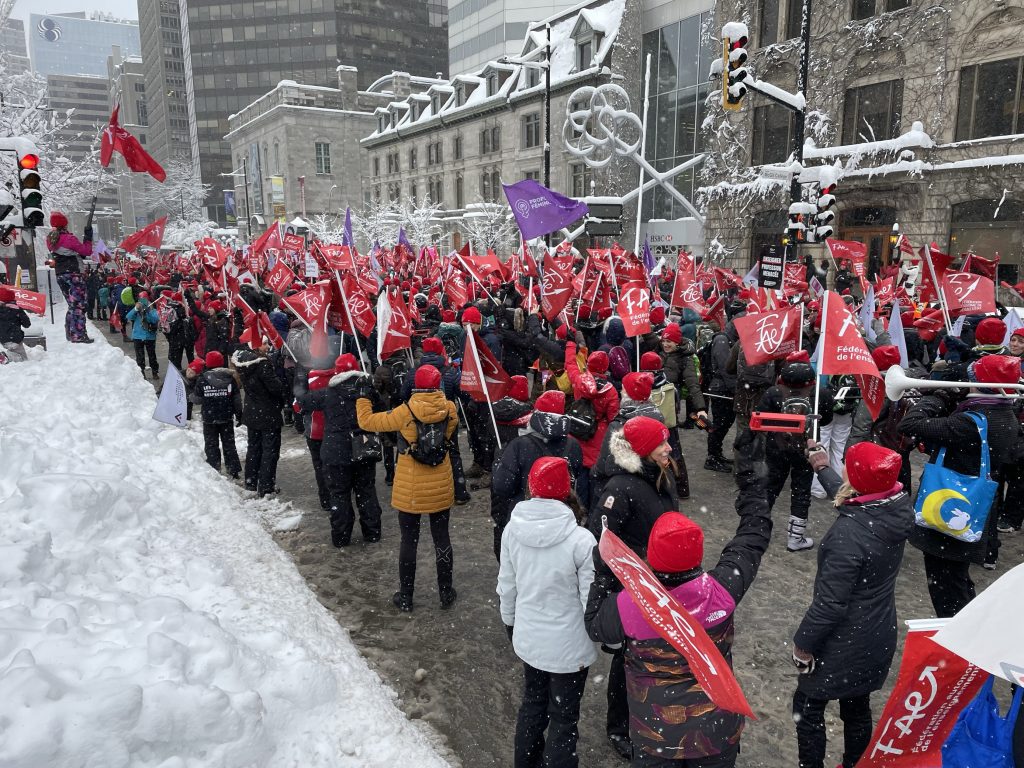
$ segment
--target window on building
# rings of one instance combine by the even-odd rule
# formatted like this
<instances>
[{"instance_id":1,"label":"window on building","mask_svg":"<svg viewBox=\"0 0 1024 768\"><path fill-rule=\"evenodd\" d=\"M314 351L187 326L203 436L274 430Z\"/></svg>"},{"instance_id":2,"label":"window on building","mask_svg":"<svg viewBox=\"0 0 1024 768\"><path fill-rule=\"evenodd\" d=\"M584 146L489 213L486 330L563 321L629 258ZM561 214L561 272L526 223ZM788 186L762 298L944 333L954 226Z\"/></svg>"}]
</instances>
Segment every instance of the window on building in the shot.
<instances>
[{"instance_id":1,"label":"window on building","mask_svg":"<svg viewBox=\"0 0 1024 768\"><path fill-rule=\"evenodd\" d=\"M498 74L495 72L488 73L486 80L487 90L487 96L493 96L498 93L499 85L499 81Z\"/></svg>"},{"instance_id":2,"label":"window on building","mask_svg":"<svg viewBox=\"0 0 1024 768\"><path fill-rule=\"evenodd\" d=\"M949 253L973 253L986 256L997 252L1001 256L997 278L1014 285L1023 277L1022 264L1024 260L1024 202L1006 195L1001 199L990 199L970 200L951 206L951 225Z\"/></svg>"},{"instance_id":3,"label":"window on building","mask_svg":"<svg viewBox=\"0 0 1024 768\"><path fill-rule=\"evenodd\" d=\"M577 45L577 70L582 71L588 69L592 66L593 54L593 42L591 38L579 41Z\"/></svg>"},{"instance_id":4,"label":"window on building","mask_svg":"<svg viewBox=\"0 0 1024 768\"><path fill-rule=\"evenodd\" d=\"M501 200L503 191L502 189L501 182L500 171L494 170L491 174L491 182L492 202L497 202Z\"/></svg>"},{"instance_id":5,"label":"window on building","mask_svg":"<svg viewBox=\"0 0 1024 768\"><path fill-rule=\"evenodd\" d=\"M380 176L380 157L373 157L373 176Z\"/></svg>"},{"instance_id":6,"label":"window on building","mask_svg":"<svg viewBox=\"0 0 1024 768\"><path fill-rule=\"evenodd\" d=\"M759 46L762 47L775 44L778 40L778 26L780 13L779 0L761 0L760 5L760 20L758 42Z\"/></svg>"},{"instance_id":7,"label":"window on building","mask_svg":"<svg viewBox=\"0 0 1024 768\"><path fill-rule=\"evenodd\" d=\"M416 170L418 166L417 152L417 148L410 148L409 153L409 166L410 170Z\"/></svg>"},{"instance_id":8,"label":"window on building","mask_svg":"<svg viewBox=\"0 0 1024 768\"><path fill-rule=\"evenodd\" d=\"M501 146L500 135L500 126L495 126L490 129L491 133L491 147L494 152L500 151Z\"/></svg>"},{"instance_id":9,"label":"window on building","mask_svg":"<svg viewBox=\"0 0 1024 768\"><path fill-rule=\"evenodd\" d=\"M388 117L382 114L378 116L378 132L380 133L385 131L388 127Z\"/></svg>"},{"instance_id":10,"label":"window on building","mask_svg":"<svg viewBox=\"0 0 1024 768\"><path fill-rule=\"evenodd\" d=\"M453 139L453 156L455 160L463 160L463 140L461 136L455 136Z\"/></svg>"},{"instance_id":11,"label":"window on building","mask_svg":"<svg viewBox=\"0 0 1024 768\"><path fill-rule=\"evenodd\" d=\"M531 88L540 85L540 70L534 67L527 67L525 71L526 73L526 87Z\"/></svg>"},{"instance_id":12,"label":"window on building","mask_svg":"<svg viewBox=\"0 0 1024 768\"><path fill-rule=\"evenodd\" d=\"M794 112L780 105L773 104L754 108L753 134L751 153L751 165L785 162L791 152L795 118Z\"/></svg>"},{"instance_id":13,"label":"window on building","mask_svg":"<svg viewBox=\"0 0 1024 768\"><path fill-rule=\"evenodd\" d=\"M464 192L464 182L462 174L456 176L455 183L456 209L462 209L465 207Z\"/></svg>"},{"instance_id":14,"label":"window on building","mask_svg":"<svg viewBox=\"0 0 1024 768\"><path fill-rule=\"evenodd\" d=\"M396 183L388 184L388 196L390 202L397 202L400 197L400 185Z\"/></svg>"},{"instance_id":15,"label":"window on building","mask_svg":"<svg viewBox=\"0 0 1024 768\"><path fill-rule=\"evenodd\" d=\"M411 182L409 186L409 199L415 202L418 197L418 188L416 182Z\"/></svg>"},{"instance_id":16,"label":"window on building","mask_svg":"<svg viewBox=\"0 0 1024 768\"><path fill-rule=\"evenodd\" d=\"M463 106L465 103L466 93L464 84L459 84L455 89L455 106Z\"/></svg>"},{"instance_id":17,"label":"window on building","mask_svg":"<svg viewBox=\"0 0 1024 768\"><path fill-rule=\"evenodd\" d=\"M842 143L849 144L892 139L899 135L902 108L903 80L893 80L846 90L844 105Z\"/></svg>"},{"instance_id":18,"label":"window on building","mask_svg":"<svg viewBox=\"0 0 1024 768\"><path fill-rule=\"evenodd\" d=\"M786 39L792 39L800 37L801 29L803 4L803 0L788 0L787 8L786 29Z\"/></svg>"},{"instance_id":19,"label":"window on building","mask_svg":"<svg viewBox=\"0 0 1024 768\"><path fill-rule=\"evenodd\" d=\"M852 20L861 20L873 17L875 13L876 0L852 0L851 16Z\"/></svg>"},{"instance_id":20,"label":"window on building","mask_svg":"<svg viewBox=\"0 0 1024 768\"><path fill-rule=\"evenodd\" d=\"M432 114L436 116L440 112L441 106L441 102L440 98L438 94L431 94L431 106Z\"/></svg>"},{"instance_id":21,"label":"window on building","mask_svg":"<svg viewBox=\"0 0 1024 768\"><path fill-rule=\"evenodd\" d=\"M540 146L541 140L540 113L533 113L522 117L522 145L524 149L534 148Z\"/></svg>"},{"instance_id":22,"label":"window on building","mask_svg":"<svg viewBox=\"0 0 1024 768\"><path fill-rule=\"evenodd\" d=\"M885 8L886 12L891 12L903 9L910 6L910 0L886 0L886 6Z\"/></svg>"},{"instance_id":23,"label":"window on building","mask_svg":"<svg viewBox=\"0 0 1024 768\"><path fill-rule=\"evenodd\" d=\"M315 160L316 174L320 175L331 174L330 144L326 142L315 142Z\"/></svg>"},{"instance_id":24,"label":"window on building","mask_svg":"<svg viewBox=\"0 0 1024 768\"><path fill-rule=\"evenodd\" d=\"M524 179L527 179L536 181L540 181L541 173L539 170L530 170L524 172Z\"/></svg>"},{"instance_id":25,"label":"window on building","mask_svg":"<svg viewBox=\"0 0 1024 768\"><path fill-rule=\"evenodd\" d=\"M956 141L1014 134L1024 132L1024 105L1021 80L1024 58L1014 58L961 68L958 111L956 130Z\"/></svg>"},{"instance_id":26,"label":"window on building","mask_svg":"<svg viewBox=\"0 0 1024 768\"><path fill-rule=\"evenodd\" d=\"M481 175L480 180L480 195L483 202L491 202L491 176L488 171L484 171Z\"/></svg>"},{"instance_id":27,"label":"window on building","mask_svg":"<svg viewBox=\"0 0 1024 768\"><path fill-rule=\"evenodd\" d=\"M136 103L137 113L137 124L141 126L148 126L148 108L145 98L139 98Z\"/></svg>"},{"instance_id":28,"label":"window on building","mask_svg":"<svg viewBox=\"0 0 1024 768\"><path fill-rule=\"evenodd\" d=\"M275 175L281 175L280 151L280 147L279 143L275 142L274 145L274 169ZM329 169L327 172L329 173ZM329 155L329 149L328 152ZM328 161L329 164L329 158Z\"/></svg>"},{"instance_id":29,"label":"window on building","mask_svg":"<svg viewBox=\"0 0 1024 768\"><path fill-rule=\"evenodd\" d=\"M585 163L578 163L570 165L570 172L572 195L574 197L581 197L589 195L591 191L591 183L593 179L593 175L592 170Z\"/></svg>"}]
</instances>

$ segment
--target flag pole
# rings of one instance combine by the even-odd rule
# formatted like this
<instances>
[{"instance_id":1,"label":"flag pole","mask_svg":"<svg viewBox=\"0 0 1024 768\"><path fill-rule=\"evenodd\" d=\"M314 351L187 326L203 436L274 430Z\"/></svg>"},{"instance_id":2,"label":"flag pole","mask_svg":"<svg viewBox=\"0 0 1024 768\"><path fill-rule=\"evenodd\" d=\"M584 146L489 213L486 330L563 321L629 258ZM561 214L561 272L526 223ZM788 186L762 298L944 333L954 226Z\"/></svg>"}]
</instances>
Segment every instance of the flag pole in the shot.
<instances>
[{"instance_id":1,"label":"flag pole","mask_svg":"<svg viewBox=\"0 0 1024 768\"><path fill-rule=\"evenodd\" d=\"M466 264L461 255L456 252L455 254L465 269L481 288L491 301L493 304L497 305L497 303L482 282L477 276L475 272Z\"/></svg>"},{"instance_id":2,"label":"flag pole","mask_svg":"<svg viewBox=\"0 0 1024 768\"><path fill-rule=\"evenodd\" d=\"M472 343L471 347L478 374L488 407L493 427L498 450L502 450L502 444L498 433L497 424L486 381L479 358L479 353L477 347L476 338L472 328L467 326L467 330Z\"/></svg>"},{"instance_id":3,"label":"flag pole","mask_svg":"<svg viewBox=\"0 0 1024 768\"><path fill-rule=\"evenodd\" d=\"M829 291L825 290L824 297L822 306L820 340L822 352L818 359L815 374L814 415L818 414L820 400L821 380L821 371L823 359L825 355L823 347L826 336L826 332L828 313ZM816 442L818 441L819 433L818 425L820 420L815 418L812 425L812 439ZM802 336L802 322L803 308L801 305L801 338Z\"/></svg>"},{"instance_id":4,"label":"flag pole","mask_svg":"<svg viewBox=\"0 0 1024 768\"><path fill-rule=\"evenodd\" d=\"M923 255L929 270L942 313L945 326L949 335L952 335L952 326L942 285L938 281L931 257L930 246L926 243L923 247Z\"/></svg>"},{"instance_id":5,"label":"flag pole","mask_svg":"<svg viewBox=\"0 0 1024 768\"><path fill-rule=\"evenodd\" d=\"M362 348L358 338L358 332L352 320L349 304L344 287L337 269L333 269L336 282L341 292L348 322L357 349L360 366L363 372L366 373L366 362L364 361Z\"/></svg>"},{"instance_id":6,"label":"flag pole","mask_svg":"<svg viewBox=\"0 0 1024 768\"><path fill-rule=\"evenodd\" d=\"M580 308L581 308L583 295L586 285L587 274L589 270L589 263L590 257L588 248L588 253L585 262L583 273L583 279L581 283L580 295L577 297L578 301L575 318L576 323L578 324Z\"/></svg>"},{"instance_id":7,"label":"flag pole","mask_svg":"<svg viewBox=\"0 0 1024 768\"><path fill-rule=\"evenodd\" d=\"M646 141L650 99L651 63L651 54L649 53L646 58L644 97L641 137L640 157L646 157ZM638 253L640 248L640 227L644 194L644 170L641 166L637 199L636 226L634 244L634 254Z\"/></svg>"}]
</instances>

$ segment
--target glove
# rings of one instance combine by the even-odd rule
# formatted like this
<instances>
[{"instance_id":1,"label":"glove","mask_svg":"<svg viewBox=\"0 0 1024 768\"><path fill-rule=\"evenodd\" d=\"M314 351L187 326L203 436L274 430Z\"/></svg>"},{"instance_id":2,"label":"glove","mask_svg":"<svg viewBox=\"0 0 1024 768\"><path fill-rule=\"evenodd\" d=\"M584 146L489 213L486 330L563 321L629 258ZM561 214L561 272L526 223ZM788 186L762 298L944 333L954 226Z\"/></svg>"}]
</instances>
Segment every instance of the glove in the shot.
<instances>
[{"instance_id":1,"label":"glove","mask_svg":"<svg viewBox=\"0 0 1024 768\"><path fill-rule=\"evenodd\" d=\"M800 674L809 674L813 672L815 667L815 660L812 654L794 646L792 654L792 659L794 666L798 669Z\"/></svg>"},{"instance_id":2,"label":"glove","mask_svg":"<svg viewBox=\"0 0 1024 768\"><path fill-rule=\"evenodd\" d=\"M237 427L241 427L242 425L242 420L240 417L236 417L235 422L235 426Z\"/></svg>"},{"instance_id":3,"label":"glove","mask_svg":"<svg viewBox=\"0 0 1024 768\"><path fill-rule=\"evenodd\" d=\"M369 375L361 375L357 385L357 395L361 398L371 398L373 391L374 391L372 381Z\"/></svg>"},{"instance_id":4,"label":"glove","mask_svg":"<svg viewBox=\"0 0 1024 768\"><path fill-rule=\"evenodd\" d=\"M83 238L85 242L92 242L94 238L93 228L90 224L84 228Z\"/></svg>"},{"instance_id":5,"label":"glove","mask_svg":"<svg viewBox=\"0 0 1024 768\"><path fill-rule=\"evenodd\" d=\"M830 465L828 453L820 444L815 443L811 440L807 440L809 444L806 453L808 461L814 471L816 472Z\"/></svg>"},{"instance_id":6,"label":"glove","mask_svg":"<svg viewBox=\"0 0 1024 768\"><path fill-rule=\"evenodd\" d=\"M509 641L511 642L513 639L513 635L514 627L511 625L504 625L504 628Z\"/></svg>"}]
</instances>

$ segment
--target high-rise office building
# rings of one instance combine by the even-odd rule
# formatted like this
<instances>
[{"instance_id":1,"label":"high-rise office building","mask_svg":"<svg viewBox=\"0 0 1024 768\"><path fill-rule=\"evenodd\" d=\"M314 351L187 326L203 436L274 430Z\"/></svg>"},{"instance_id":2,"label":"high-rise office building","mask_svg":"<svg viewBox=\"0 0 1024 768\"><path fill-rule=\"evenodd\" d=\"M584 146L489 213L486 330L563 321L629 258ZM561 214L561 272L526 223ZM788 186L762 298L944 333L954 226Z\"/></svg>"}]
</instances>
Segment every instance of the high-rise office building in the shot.
<instances>
[{"instance_id":1,"label":"high-rise office building","mask_svg":"<svg viewBox=\"0 0 1024 768\"><path fill-rule=\"evenodd\" d=\"M8 18L0 28L0 54L3 58L4 71L8 75L14 75L23 73L29 70L30 66L26 44L24 23L21 19Z\"/></svg>"},{"instance_id":2,"label":"high-rise office building","mask_svg":"<svg viewBox=\"0 0 1024 768\"><path fill-rule=\"evenodd\" d=\"M502 56L520 54L528 25L577 4L578 0L448 0L448 34L449 68L451 76L464 74Z\"/></svg>"},{"instance_id":3,"label":"high-rise office building","mask_svg":"<svg viewBox=\"0 0 1024 768\"><path fill-rule=\"evenodd\" d=\"M224 137L229 131L228 118L273 89L281 80L291 80L303 85L336 87L338 64L358 67L360 89L397 70L432 74L447 71L446 40L446 9L441 0L405 0L383 4L376 0L304 0L302 4L279 2L250 2L214 0L179 0L190 138L203 182L213 187L206 209L210 218L226 223L221 189L227 185L221 175L232 170L230 148Z\"/></svg>"},{"instance_id":4,"label":"high-rise office building","mask_svg":"<svg viewBox=\"0 0 1024 768\"><path fill-rule=\"evenodd\" d=\"M147 130L147 149L160 163L166 163L173 158L191 158L192 149L190 140L179 0L138 0L140 38L144 52L143 67L149 123Z\"/></svg>"},{"instance_id":5,"label":"high-rise office building","mask_svg":"<svg viewBox=\"0 0 1024 768\"><path fill-rule=\"evenodd\" d=\"M125 56L141 54L139 28L135 21L122 21L100 14L94 14L91 18L82 13L44 15L32 13L29 22L29 49L32 68L38 74L45 77L51 75L107 77L107 59L113 46L118 46Z\"/></svg>"}]
</instances>

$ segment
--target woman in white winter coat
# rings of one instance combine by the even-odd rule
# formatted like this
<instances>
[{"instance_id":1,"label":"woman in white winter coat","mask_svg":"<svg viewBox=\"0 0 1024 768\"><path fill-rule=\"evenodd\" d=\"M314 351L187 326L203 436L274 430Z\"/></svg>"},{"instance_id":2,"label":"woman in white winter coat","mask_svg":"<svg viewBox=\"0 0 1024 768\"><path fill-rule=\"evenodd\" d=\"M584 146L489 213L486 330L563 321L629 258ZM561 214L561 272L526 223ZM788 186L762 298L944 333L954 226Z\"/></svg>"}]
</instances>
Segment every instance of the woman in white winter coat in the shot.
<instances>
[{"instance_id":1,"label":"woman in white winter coat","mask_svg":"<svg viewBox=\"0 0 1024 768\"><path fill-rule=\"evenodd\" d=\"M568 462L562 457L542 457L535 462L528 475L529 498L515 505L502 536L497 592L499 596L501 616L516 654L524 662L524 694L516 725L514 757L514 768L575 768L579 764L576 752L579 712L589 667L598 658L594 643L588 638L584 624L584 613L594 572L592 553L597 541L587 529L580 526L572 509L566 503L572 493Z\"/></svg>"}]
</instances>

